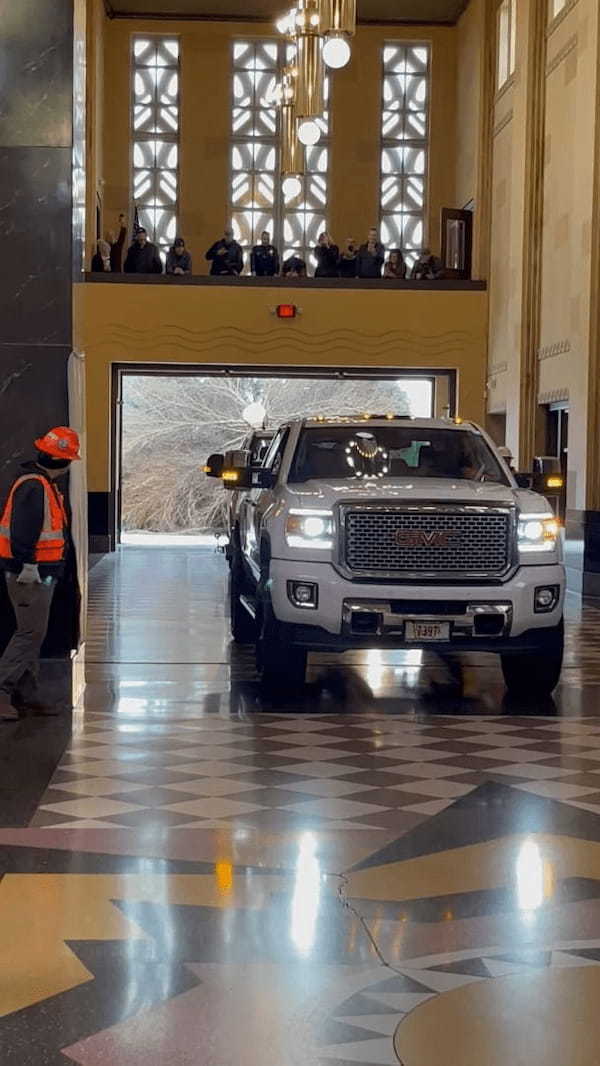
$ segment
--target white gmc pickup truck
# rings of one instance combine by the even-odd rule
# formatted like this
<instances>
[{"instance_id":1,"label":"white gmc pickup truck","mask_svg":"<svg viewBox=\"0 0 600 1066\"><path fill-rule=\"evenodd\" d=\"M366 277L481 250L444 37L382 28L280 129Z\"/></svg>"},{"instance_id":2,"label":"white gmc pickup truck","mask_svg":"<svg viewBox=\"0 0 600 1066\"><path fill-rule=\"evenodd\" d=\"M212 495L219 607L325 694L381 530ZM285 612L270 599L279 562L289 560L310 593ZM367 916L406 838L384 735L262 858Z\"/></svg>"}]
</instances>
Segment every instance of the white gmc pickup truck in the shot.
<instances>
[{"instance_id":1,"label":"white gmc pickup truck","mask_svg":"<svg viewBox=\"0 0 600 1066\"><path fill-rule=\"evenodd\" d=\"M343 651L358 648L428 648L440 651L498 652L508 690L523 694L548 695L559 681L563 651L564 574L559 526L545 497L520 487L492 441L479 426L465 422L387 416L296 420L278 428L261 468L223 469L224 485L243 490L232 541L231 615L234 640L256 643L258 669L265 684L290 688L304 682L308 650Z\"/></svg>"}]
</instances>

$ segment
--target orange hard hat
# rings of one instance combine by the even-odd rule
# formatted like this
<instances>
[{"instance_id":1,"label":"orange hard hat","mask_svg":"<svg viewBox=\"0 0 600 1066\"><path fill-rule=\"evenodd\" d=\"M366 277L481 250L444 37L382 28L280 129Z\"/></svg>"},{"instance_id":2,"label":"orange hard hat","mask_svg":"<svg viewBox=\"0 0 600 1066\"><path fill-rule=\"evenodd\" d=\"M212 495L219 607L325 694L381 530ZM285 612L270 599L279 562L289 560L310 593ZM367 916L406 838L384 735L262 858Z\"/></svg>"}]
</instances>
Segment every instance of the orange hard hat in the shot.
<instances>
[{"instance_id":1,"label":"orange hard hat","mask_svg":"<svg viewBox=\"0 0 600 1066\"><path fill-rule=\"evenodd\" d=\"M60 426L49 430L45 436L34 441L36 448L40 451L54 458L71 461L80 459L80 444L79 437L76 431L68 427Z\"/></svg>"}]
</instances>

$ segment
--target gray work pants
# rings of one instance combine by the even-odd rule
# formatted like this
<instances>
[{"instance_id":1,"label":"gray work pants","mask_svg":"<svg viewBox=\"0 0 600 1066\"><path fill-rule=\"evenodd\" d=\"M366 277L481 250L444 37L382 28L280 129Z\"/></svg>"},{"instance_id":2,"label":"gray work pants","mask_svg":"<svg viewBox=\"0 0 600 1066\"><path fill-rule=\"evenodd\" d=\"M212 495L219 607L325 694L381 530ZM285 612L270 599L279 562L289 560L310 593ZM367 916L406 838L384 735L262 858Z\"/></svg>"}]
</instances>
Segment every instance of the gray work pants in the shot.
<instances>
[{"instance_id":1,"label":"gray work pants","mask_svg":"<svg viewBox=\"0 0 600 1066\"><path fill-rule=\"evenodd\" d=\"M17 691L21 693L25 685L30 693L36 689L39 673L40 650L48 629L49 615L56 584L55 579L38 584L17 584L17 574L5 572L7 590L16 618L16 629L0 660L0 688L10 692Z\"/></svg>"}]
</instances>

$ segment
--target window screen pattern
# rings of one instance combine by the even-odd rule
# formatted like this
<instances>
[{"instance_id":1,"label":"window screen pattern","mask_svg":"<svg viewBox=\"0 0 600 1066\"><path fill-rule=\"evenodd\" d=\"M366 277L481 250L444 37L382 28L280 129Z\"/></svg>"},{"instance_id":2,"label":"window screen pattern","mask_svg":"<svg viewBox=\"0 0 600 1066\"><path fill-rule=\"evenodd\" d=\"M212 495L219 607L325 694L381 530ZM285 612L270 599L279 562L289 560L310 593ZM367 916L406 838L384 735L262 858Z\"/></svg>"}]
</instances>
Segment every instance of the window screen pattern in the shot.
<instances>
[{"instance_id":1,"label":"window screen pattern","mask_svg":"<svg viewBox=\"0 0 600 1066\"><path fill-rule=\"evenodd\" d=\"M264 229L276 236L277 197L279 158L279 126L275 92L279 76L280 61L278 41L234 41L233 52L233 90L231 168L231 213L235 239L243 246L246 269L249 265L249 251Z\"/></svg>"},{"instance_id":2,"label":"window screen pattern","mask_svg":"<svg viewBox=\"0 0 600 1066\"><path fill-rule=\"evenodd\" d=\"M146 228L150 239L156 243L164 255L176 236L178 212L179 180L179 117L180 113L179 90L179 42L177 38L141 37L133 38L132 89L133 100L132 111L133 141L132 192L134 202L138 209L140 224Z\"/></svg>"},{"instance_id":3,"label":"window screen pattern","mask_svg":"<svg viewBox=\"0 0 600 1066\"><path fill-rule=\"evenodd\" d=\"M329 156L329 115L327 111L319 121L322 133L319 144L306 150L306 170L300 193L288 202L284 200L280 177L280 132L279 113L275 100L275 90L285 65L293 60L293 46L273 40L234 41L230 207L234 234L244 250L245 268L249 269L250 248L258 241L263 230L268 230L283 259L296 253L310 263L312 259L311 251L326 223Z\"/></svg>"},{"instance_id":4,"label":"window screen pattern","mask_svg":"<svg viewBox=\"0 0 600 1066\"><path fill-rule=\"evenodd\" d=\"M410 268L424 245L428 155L430 79L430 49L427 45L399 42L386 45L383 52L383 85L381 167L381 239L388 249L400 248Z\"/></svg>"}]
</instances>

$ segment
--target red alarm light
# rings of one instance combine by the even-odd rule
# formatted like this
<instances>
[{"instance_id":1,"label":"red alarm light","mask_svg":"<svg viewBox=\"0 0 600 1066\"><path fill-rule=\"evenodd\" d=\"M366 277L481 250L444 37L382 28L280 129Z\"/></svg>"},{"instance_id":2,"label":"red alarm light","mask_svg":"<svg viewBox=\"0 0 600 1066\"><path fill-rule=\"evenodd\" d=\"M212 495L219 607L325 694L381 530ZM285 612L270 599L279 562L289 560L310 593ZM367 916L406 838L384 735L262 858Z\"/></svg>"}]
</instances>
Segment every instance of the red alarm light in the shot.
<instances>
[{"instance_id":1,"label":"red alarm light","mask_svg":"<svg viewBox=\"0 0 600 1066\"><path fill-rule=\"evenodd\" d=\"M279 304L276 308L277 317L283 319L290 319L296 317L297 309L296 305L292 304Z\"/></svg>"}]
</instances>

